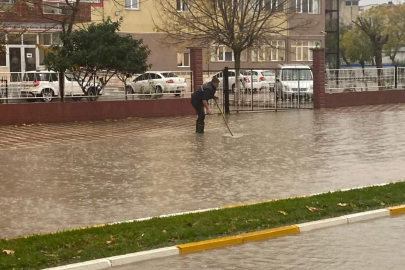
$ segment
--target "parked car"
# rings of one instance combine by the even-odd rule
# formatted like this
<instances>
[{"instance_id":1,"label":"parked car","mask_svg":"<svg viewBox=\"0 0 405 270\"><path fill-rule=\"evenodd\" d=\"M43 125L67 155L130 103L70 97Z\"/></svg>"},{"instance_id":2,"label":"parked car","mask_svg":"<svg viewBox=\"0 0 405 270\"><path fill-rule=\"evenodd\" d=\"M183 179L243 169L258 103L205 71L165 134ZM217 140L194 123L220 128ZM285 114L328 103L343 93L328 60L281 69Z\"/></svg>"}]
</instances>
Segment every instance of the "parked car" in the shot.
<instances>
[{"instance_id":1,"label":"parked car","mask_svg":"<svg viewBox=\"0 0 405 270\"><path fill-rule=\"evenodd\" d=\"M181 78L172 72L147 72L143 74L136 77L130 84L126 86L127 90L127 93L131 94L138 93L175 93L175 95L179 95L186 90L187 85L185 78Z\"/></svg>"},{"instance_id":2,"label":"parked car","mask_svg":"<svg viewBox=\"0 0 405 270\"><path fill-rule=\"evenodd\" d=\"M313 93L313 77L312 72L310 67L306 65L286 65L281 67L280 81L283 86L283 94L288 96L295 97L299 95L301 97L312 97Z\"/></svg>"},{"instance_id":3,"label":"parked car","mask_svg":"<svg viewBox=\"0 0 405 270\"><path fill-rule=\"evenodd\" d=\"M228 70L228 84L232 91L233 92L234 92L236 88L236 83L235 85L236 79L236 74L235 70ZM211 76L213 77L206 78L204 81L204 83L210 82L212 79L213 78L218 78L220 82L218 88L221 89L223 88L223 71L221 71ZM241 83L241 87L242 89L246 89L245 87L250 81L248 77L244 75L240 74L239 79Z\"/></svg>"},{"instance_id":4,"label":"parked car","mask_svg":"<svg viewBox=\"0 0 405 270\"><path fill-rule=\"evenodd\" d=\"M245 76L247 76L253 83L253 90L256 91L260 91L263 89L269 89L274 90L275 78L275 71L271 70L243 70L241 73ZM250 84L246 84L246 88L250 91L252 90L252 83L248 83Z\"/></svg>"},{"instance_id":5,"label":"parked car","mask_svg":"<svg viewBox=\"0 0 405 270\"><path fill-rule=\"evenodd\" d=\"M31 98L27 100L31 102L36 101L35 97L39 97L44 102L50 102L56 97L60 95L59 86L58 73L50 71L33 71L31 72L26 72L23 77L23 89L21 92L22 95ZM84 88L87 90L87 94L85 94L79 84L80 78L75 77L73 74L65 73L65 96L71 96L75 100L80 100L84 96L95 96L88 98L93 101L97 100L98 96L102 94L103 90L100 88L98 83L94 84L90 83L88 87Z\"/></svg>"}]
</instances>

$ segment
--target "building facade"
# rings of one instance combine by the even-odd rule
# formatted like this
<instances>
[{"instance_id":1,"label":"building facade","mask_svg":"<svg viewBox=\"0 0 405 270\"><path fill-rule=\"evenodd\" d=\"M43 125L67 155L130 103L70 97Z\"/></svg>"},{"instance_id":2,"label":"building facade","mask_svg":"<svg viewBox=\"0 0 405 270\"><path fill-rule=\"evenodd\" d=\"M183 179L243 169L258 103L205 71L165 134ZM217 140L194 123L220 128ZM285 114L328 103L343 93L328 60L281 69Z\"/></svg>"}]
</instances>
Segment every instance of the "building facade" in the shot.
<instances>
[{"instance_id":1,"label":"building facade","mask_svg":"<svg viewBox=\"0 0 405 270\"><path fill-rule=\"evenodd\" d=\"M241 64L242 68L277 68L281 64L312 64L312 48L324 46L325 38L325 17L324 0L290 0L288 3L295 5L297 14L294 16L294 20L288 21L289 27L306 20L311 22L311 27L298 31L289 31L285 36L275 37L270 46L264 46L260 48L245 51L242 55ZM101 6L93 8L92 16L92 20L96 22L105 19L109 17L115 20L123 19L120 31L124 34L129 34L138 39L143 39L144 43L151 49L151 55L149 60L152 65L152 70L159 71L166 70L175 71L190 70L190 53L188 49L171 47L173 46L162 45L160 41L164 39L164 35L156 32L154 23L160 16L155 5L154 0L125 0L122 5L118 5L113 1L104 1ZM231 49L221 45L216 45L209 48L204 48L204 70L222 70L225 66L234 67L234 57ZM182 12L182 0L177 0L177 7L179 12Z\"/></svg>"},{"instance_id":2,"label":"building facade","mask_svg":"<svg viewBox=\"0 0 405 270\"><path fill-rule=\"evenodd\" d=\"M357 0L353 1L342 0L341 2L340 0L340 9L339 7L340 15L340 23L344 25L352 25L353 23L357 18L359 14L360 8L359 3L361 3Z\"/></svg>"},{"instance_id":3,"label":"building facade","mask_svg":"<svg viewBox=\"0 0 405 270\"><path fill-rule=\"evenodd\" d=\"M62 29L60 23L64 16L69 16L71 11L64 1L56 0L30 2L19 0L4 0L1 5L0 19L3 31L0 31L0 41L7 45L0 52L0 72L21 72L44 69L44 56L46 47L60 43L59 35ZM133 38L142 39L151 51L149 62L152 66L152 70L159 71L166 70L177 71L190 70L190 53L188 49L165 45L160 42L165 36L156 32L154 22L160 17L153 0L81 0L79 11L76 21L78 23L99 22L108 18L115 20L123 20L119 31L123 34L130 34ZM288 21L289 27L293 27L303 21L311 21L311 26L303 30L291 31L282 36L276 37L271 41L271 45L245 51L242 55L242 68L276 68L284 64L312 64L312 48L325 46L325 0L287 0L286 5L294 5L296 13L293 20ZM222 70L225 66L234 67L234 58L232 50L222 45L204 48L204 70ZM181 4L184 0L175 0L180 13L183 8Z\"/></svg>"},{"instance_id":4,"label":"building facade","mask_svg":"<svg viewBox=\"0 0 405 270\"><path fill-rule=\"evenodd\" d=\"M13 72L17 73L36 70L45 68L44 63L44 52L46 48L52 45L60 43L59 35L62 30L61 22L67 16L69 16L71 11L67 5L62 2L45 2L39 1L31 2L15 0L1 1L0 8L0 44L2 44L0 52L0 72ZM81 3L76 18L76 23L85 23L91 21L91 4L87 3Z\"/></svg>"}]
</instances>

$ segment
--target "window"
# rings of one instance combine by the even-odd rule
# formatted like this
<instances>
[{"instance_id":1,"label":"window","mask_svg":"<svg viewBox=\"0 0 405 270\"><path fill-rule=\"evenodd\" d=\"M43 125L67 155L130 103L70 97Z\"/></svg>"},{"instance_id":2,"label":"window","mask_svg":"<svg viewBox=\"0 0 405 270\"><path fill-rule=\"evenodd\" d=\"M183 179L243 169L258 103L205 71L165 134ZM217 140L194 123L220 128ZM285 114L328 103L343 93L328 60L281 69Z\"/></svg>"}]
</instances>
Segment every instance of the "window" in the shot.
<instances>
[{"instance_id":1,"label":"window","mask_svg":"<svg viewBox=\"0 0 405 270\"><path fill-rule=\"evenodd\" d=\"M216 45L211 47L211 62L230 62L234 61L234 55L232 49L229 48L223 45ZM247 52L246 50L241 53L241 55L240 60L243 62L247 61Z\"/></svg>"},{"instance_id":2,"label":"window","mask_svg":"<svg viewBox=\"0 0 405 270\"><path fill-rule=\"evenodd\" d=\"M321 42L319 41L310 41L304 40L306 41L296 41L291 47L292 54L291 59L291 61L312 61L313 59L313 53L311 49L315 48L321 44Z\"/></svg>"},{"instance_id":3,"label":"window","mask_svg":"<svg viewBox=\"0 0 405 270\"><path fill-rule=\"evenodd\" d=\"M17 45L21 45L22 43L22 38L21 34L7 34L8 44Z\"/></svg>"},{"instance_id":4,"label":"window","mask_svg":"<svg viewBox=\"0 0 405 270\"><path fill-rule=\"evenodd\" d=\"M12 0L0 0L0 5L3 4L12 4L15 2Z\"/></svg>"},{"instance_id":5,"label":"window","mask_svg":"<svg viewBox=\"0 0 405 270\"><path fill-rule=\"evenodd\" d=\"M139 10L139 0L125 0L125 7L126 9L130 9Z\"/></svg>"},{"instance_id":6,"label":"window","mask_svg":"<svg viewBox=\"0 0 405 270\"><path fill-rule=\"evenodd\" d=\"M187 12L188 10L187 4L187 0L177 0L177 11L182 12Z\"/></svg>"},{"instance_id":7,"label":"window","mask_svg":"<svg viewBox=\"0 0 405 270\"><path fill-rule=\"evenodd\" d=\"M39 47L38 45L39 51L39 65L44 67L45 63L44 62L45 56L51 45L60 45L60 40L59 33L42 33L40 34L39 35ZM26 39L25 35L24 34L23 39L24 37L24 44Z\"/></svg>"},{"instance_id":8,"label":"window","mask_svg":"<svg viewBox=\"0 0 405 270\"><path fill-rule=\"evenodd\" d=\"M141 75L137 77L137 78L133 81L136 82L144 80L145 75Z\"/></svg>"},{"instance_id":9,"label":"window","mask_svg":"<svg viewBox=\"0 0 405 270\"><path fill-rule=\"evenodd\" d=\"M46 14L56 14L71 15L73 12L72 8L69 6L65 4L61 3L48 1L44 1L43 6L43 13Z\"/></svg>"},{"instance_id":10,"label":"window","mask_svg":"<svg viewBox=\"0 0 405 270\"><path fill-rule=\"evenodd\" d=\"M320 0L290 0L290 5L293 10L297 13L316 14L320 14Z\"/></svg>"},{"instance_id":11,"label":"window","mask_svg":"<svg viewBox=\"0 0 405 270\"><path fill-rule=\"evenodd\" d=\"M284 1L286 0L260 0L265 11L271 12L269 11L275 12L273 11L282 12L284 11Z\"/></svg>"},{"instance_id":12,"label":"window","mask_svg":"<svg viewBox=\"0 0 405 270\"><path fill-rule=\"evenodd\" d=\"M52 45L52 34L39 34L39 44L42 45Z\"/></svg>"},{"instance_id":13,"label":"window","mask_svg":"<svg viewBox=\"0 0 405 270\"><path fill-rule=\"evenodd\" d=\"M282 69L282 81L299 81L297 80L304 81L309 81L313 79L312 76L311 71L308 69Z\"/></svg>"},{"instance_id":14,"label":"window","mask_svg":"<svg viewBox=\"0 0 405 270\"><path fill-rule=\"evenodd\" d=\"M178 77L176 74L172 73L160 73L166 78L173 78Z\"/></svg>"},{"instance_id":15,"label":"window","mask_svg":"<svg viewBox=\"0 0 405 270\"><path fill-rule=\"evenodd\" d=\"M284 61L285 59L285 41L281 40L271 41L271 46L267 45L263 46L258 49L252 50L251 59L252 62L259 62L280 61Z\"/></svg>"},{"instance_id":16,"label":"window","mask_svg":"<svg viewBox=\"0 0 405 270\"><path fill-rule=\"evenodd\" d=\"M60 14L59 3L53 2L45 2L44 0L43 7L43 13L46 14Z\"/></svg>"},{"instance_id":17,"label":"window","mask_svg":"<svg viewBox=\"0 0 405 270\"><path fill-rule=\"evenodd\" d=\"M190 53L177 53L177 66L180 67L190 67Z\"/></svg>"},{"instance_id":18,"label":"window","mask_svg":"<svg viewBox=\"0 0 405 270\"><path fill-rule=\"evenodd\" d=\"M36 45L37 43L37 35L35 34L23 34L23 45Z\"/></svg>"},{"instance_id":19,"label":"window","mask_svg":"<svg viewBox=\"0 0 405 270\"><path fill-rule=\"evenodd\" d=\"M358 6L359 5L359 1L346 1L345 4L346 2L346 6Z\"/></svg>"}]
</instances>

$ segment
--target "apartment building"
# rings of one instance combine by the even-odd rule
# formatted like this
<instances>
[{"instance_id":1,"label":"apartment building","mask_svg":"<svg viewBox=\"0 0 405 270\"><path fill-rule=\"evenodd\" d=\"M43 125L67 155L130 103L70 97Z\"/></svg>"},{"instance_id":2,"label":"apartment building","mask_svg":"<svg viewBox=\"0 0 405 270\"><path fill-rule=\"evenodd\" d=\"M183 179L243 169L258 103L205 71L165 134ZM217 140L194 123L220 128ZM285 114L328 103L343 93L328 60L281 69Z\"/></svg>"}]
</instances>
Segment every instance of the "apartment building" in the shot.
<instances>
[{"instance_id":1,"label":"apartment building","mask_svg":"<svg viewBox=\"0 0 405 270\"><path fill-rule=\"evenodd\" d=\"M353 24L353 21L355 21L359 15L360 7L359 5L360 1L356 0L352 1L342 0L340 2L339 16L340 14L340 23L344 25L349 25Z\"/></svg>"},{"instance_id":2,"label":"apartment building","mask_svg":"<svg viewBox=\"0 0 405 270\"><path fill-rule=\"evenodd\" d=\"M312 48L324 46L325 15L324 0L289 0L287 4L296 6L296 15L292 21L288 21L290 27L304 20L311 21L311 27L298 31L290 31L284 36L275 37L272 42L272 46L264 46L260 48L245 51L242 55L242 61L241 66L247 68L276 68L281 64L312 64ZM145 44L147 44L151 50L151 55L149 61L152 66L152 70L162 70L181 71L190 69L190 54L188 48L177 48L172 46L162 45L160 41L164 38L164 35L156 32L154 22L158 21L159 15L155 5L154 0L123 0L122 5L110 0L108 1L103 1L101 5L93 8L92 17L92 21L100 21L109 17L114 20L124 19L120 31L125 34L129 34L138 39L143 39ZM209 48L204 48L204 70L220 70L226 66L230 67L234 66L234 58L232 50L222 45L216 45ZM175 0L179 12L183 11L183 0Z\"/></svg>"},{"instance_id":3,"label":"apartment building","mask_svg":"<svg viewBox=\"0 0 405 270\"><path fill-rule=\"evenodd\" d=\"M44 48L60 42L59 35L62 29L59 23L64 16L68 16L71 11L63 0L32 1L12 0L2 0L0 4L0 24L0 41L7 45L0 52L0 72L22 72L41 69L45 69L44 62ZM77 23L98 22L108 18L115 20L123 19L120 31L124 34L129 34L138 39L143 39L152 51L149 61L152 66L152 70L173 70L186 71L190 69L190 54L188 48L179 48L160 44L165 35L156 32L154 23L159 17L154 0L81 0ZM324 0L289 0L284 4L294 6L296 13L293 20L287 22L290 27L304 20L311 21L311 27L298 31L290 31L283 36L275 37L271 46L263 46L259 48L245 51L242 56L242 67L249 68L275 68L282 64L312 64L312 48L324 46L325 15ZM234 57L232 51L224 46L220 45L204 49L204 70L219 70L226 66L232 67L234 63ZM175 0L180 13L183 8L183 0ZM286 0L271 0L275 3Z\"/></svg>"},{"instance_id":4,"label":"apartment building","mask_svg":"<svg viewBox=\"0 0 405 270\"><path fill-rule=\"evenodd\" d=\"M0 44L2 44L0 51L0 72L21 72L44 69L44 48L56 44L60 43L59 35L62 29L60 22L65 16L69 16L71 11L67 5L61 2L24 1L14 0L2 0L0 4ZM79 11L76 18L77 23L91 22L91 4L87 3L81 3ZM51 5L44 3L53 3Z\"/></svg>"}]
</instances>

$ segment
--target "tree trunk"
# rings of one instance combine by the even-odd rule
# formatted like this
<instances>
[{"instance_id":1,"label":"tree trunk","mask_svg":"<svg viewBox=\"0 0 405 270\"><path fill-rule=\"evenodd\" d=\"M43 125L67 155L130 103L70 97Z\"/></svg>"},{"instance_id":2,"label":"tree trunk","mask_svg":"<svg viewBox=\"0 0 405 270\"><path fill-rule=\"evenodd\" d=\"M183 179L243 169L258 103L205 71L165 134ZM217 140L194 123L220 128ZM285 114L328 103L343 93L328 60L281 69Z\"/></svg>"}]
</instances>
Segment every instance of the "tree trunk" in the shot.
<instances>
[{"instance_id":1,"label":"tree trunk","mask_svg":"<svg viewBox=\"0 0 405 270\"><path fill-rule=\"evenodd\" d=\"M241 101L241 91L240 74L240 60L241 52L239 51L234 51L235 69L235 105L240 103Z\"/></svg>"},{"instance_id":2,"label":"tree trunk","mask_svg":"<svg viewBox=\"0 0 405 270\"><path fill-rule=\"evenodd\" d=\"M352 66L351 65L351 64L347 58L344 52L342 51L340 52L342 56L342 58L348 67Z\"/></svg>"},{"instance_id":3,"label":"tree trunk","mask_svg":"<svg viewBox=\"0 0 405 270\"><path fill-rule=\"evenodd\" d=\"M389 56L392 62L393 66L395 66L396 65L395 60L396 54L391 55Z\"/></svg>"},{"instance_id":4,"label":"tree trunk","mask_svg":"<svg viewBox=\"0 0 405 270\"><path fill-rule=\"evenodd\" d=\"M383 77L382 64L382 46L379 46L375 51L374 53L376 64L378 80L378 89L381 90L382 90L383 86L383 80L382 75Z\"/></svg>"},{"instance_id":5,"label":"tree trunk","mask_svg":"<svg viewBox=\"0 0 405 270\"><path fill-rule=\"evenodd\" d=\"M367 80L367 78L365 78L365 61L360 61L360 64L362 68L363 78L365 86L365 91L368 91Z\"/></svg>"},{"instance_id":6,"label":"tree trunk","mask_svg":"<svg viewBox=\"0 0 405 270\"><path fill-rule=\"evenodd\" d=\"M61 102L64 102L65 92L65 71L61 71L63 72L59 72L59 93Z\"/></svg>"}]
</instances>

